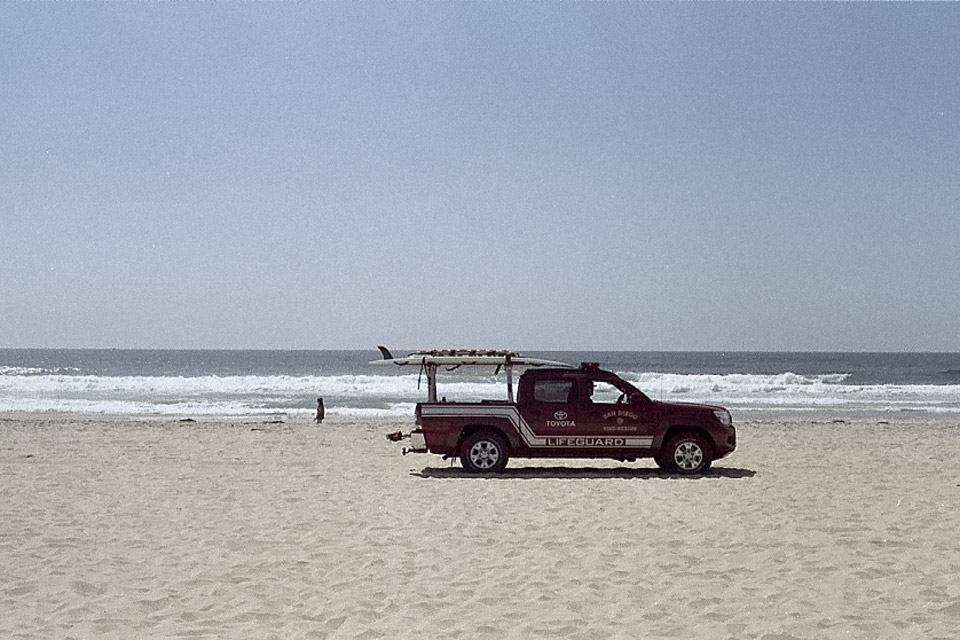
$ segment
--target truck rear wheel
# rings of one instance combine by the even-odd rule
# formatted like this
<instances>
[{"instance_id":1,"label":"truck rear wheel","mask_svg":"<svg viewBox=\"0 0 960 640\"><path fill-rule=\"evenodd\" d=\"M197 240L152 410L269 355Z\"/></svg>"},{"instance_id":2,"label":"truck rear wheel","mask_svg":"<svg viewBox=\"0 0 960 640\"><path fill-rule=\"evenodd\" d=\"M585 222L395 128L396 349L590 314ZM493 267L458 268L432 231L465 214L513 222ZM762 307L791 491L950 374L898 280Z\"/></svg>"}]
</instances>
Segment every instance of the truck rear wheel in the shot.
<instances>
[{"instance_id":1,"label":"truck rear wheel","mask_svg":"<svg viewBox=\"0 0 960 640\"><path fill-rule=\"evenodd\" d=\"M669 472L685 475L690 475L706 473L709 469L712 461L712 449L710 445L702 435L692 432L686 432L670 438L656 459L657 464Z\"/></svg>"},{"instance_id":2,"label":"truck rear wheel","mask_svg":"<svg viewBox=\"0 0 960 640\"><path fill-rule=\"evenodd\" d=\"M479 431L466 437L462 444L460 457L463 468L469 473L494 473L502 471L506 466L508 458L507 446L501 436L489 431Z\"/></svg>"}]
</instances>

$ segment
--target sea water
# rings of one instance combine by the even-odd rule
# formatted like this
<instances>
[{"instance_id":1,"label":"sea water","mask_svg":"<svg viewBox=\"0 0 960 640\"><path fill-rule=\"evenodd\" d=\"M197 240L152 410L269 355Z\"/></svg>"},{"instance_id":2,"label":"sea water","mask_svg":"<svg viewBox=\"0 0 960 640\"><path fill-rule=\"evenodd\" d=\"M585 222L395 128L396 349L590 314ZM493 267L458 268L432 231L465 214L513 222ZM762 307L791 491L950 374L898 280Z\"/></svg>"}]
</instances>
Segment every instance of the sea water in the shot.
<instances>
[{"instance_id":1,"label":"sea water","mask_svg":"<svg viewBox=\"0 0 960 640\"><path fill-rule=\"evenodd\" d=\"M416 366L373 365L369 361L380 358L378 351L281 351L63 350L0 349L0 412L35 412L102 413L128 415L227 415L232 416L314 412L318 396L323 398L328 415L412 416L414 404L426 397L426 379ZM570 363L597 362L635 384L653 399L718 404L736 410L779 409L795 411L850 408L884 412L960 413L960 354L897 353L619 352L523 352L527 355ZM439 373L439 394L449 400L506 399L506 376L492 368L465 367Z\"/></svg>"}]
</instances>

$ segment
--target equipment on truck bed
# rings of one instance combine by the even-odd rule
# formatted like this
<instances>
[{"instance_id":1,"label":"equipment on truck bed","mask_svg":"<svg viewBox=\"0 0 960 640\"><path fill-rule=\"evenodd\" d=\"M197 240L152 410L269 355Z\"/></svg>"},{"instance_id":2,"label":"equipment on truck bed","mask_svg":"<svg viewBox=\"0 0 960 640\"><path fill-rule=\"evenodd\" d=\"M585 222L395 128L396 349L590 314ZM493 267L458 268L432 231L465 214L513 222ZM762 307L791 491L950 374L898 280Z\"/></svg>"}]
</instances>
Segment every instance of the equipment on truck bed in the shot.
<instances>
[{"instance_id":1,"label":"equipment on truck bed","mask_svg":"<svg viewBox=\"0 0 960 640\"><path fill-rule=\"evenodd\" d=\"M437 402L436 374L439 367L443 366L453 370L462 366L495 366L497 374L502 367L506 373L508 401L513 401L512 366L538 367L542 366L561 367L573 367L566 363L524 356L516 352L507 350L423 350L413 352L404 357L395 357L385 346L377 346L384 358L372 361L369 364L393 364L399 366L418 365L421 369L421 373L426 373L428 384L428 402Z\"/></svg>"}]
</instances>

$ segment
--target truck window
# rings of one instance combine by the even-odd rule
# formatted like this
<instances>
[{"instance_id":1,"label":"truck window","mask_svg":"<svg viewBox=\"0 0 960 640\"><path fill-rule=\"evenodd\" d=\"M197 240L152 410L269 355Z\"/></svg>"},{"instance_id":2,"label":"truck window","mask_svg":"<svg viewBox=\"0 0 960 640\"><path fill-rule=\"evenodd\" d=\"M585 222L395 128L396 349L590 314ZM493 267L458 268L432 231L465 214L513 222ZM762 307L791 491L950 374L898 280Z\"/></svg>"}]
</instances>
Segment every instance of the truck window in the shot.
<instances>
[{"instance_id":1,"label":"truck window","mask_svg":"<svg viewBox=\"0 0 960 640\"><path fill-rule=\"evenodd\" d=\"M538 402L557 403L567 403L573 386L573 380L540 380L535 382L533 396L534 400Z\"/></svg>"},{"instance_id":2,"label":"truck window","mask_svg":"<svg viewBox=\"0 0 960 640\"><path fill-rule=\"evenodd\" d=\"M608 382L604 381L590 381L588 384L588 389L591 393L589 398L591 403L616 403L622 392L619 388Z\"/></svg>"}]
</instances>

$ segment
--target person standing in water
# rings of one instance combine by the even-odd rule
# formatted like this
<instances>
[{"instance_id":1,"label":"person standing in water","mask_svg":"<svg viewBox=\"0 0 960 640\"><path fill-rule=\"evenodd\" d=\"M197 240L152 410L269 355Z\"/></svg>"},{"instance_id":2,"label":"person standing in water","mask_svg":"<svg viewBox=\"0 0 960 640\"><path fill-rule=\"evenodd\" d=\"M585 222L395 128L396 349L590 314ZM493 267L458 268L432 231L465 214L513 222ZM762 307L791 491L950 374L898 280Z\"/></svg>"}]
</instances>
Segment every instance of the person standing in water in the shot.
<instances>
[{"instance_id":1,"label":"person standing in water","mask_svg":"<svg viewBox=\"0 0 960 640\"><path fill-rule=\"evenodd\" d=\"M321 424L325 416L325 410L323 398L321 397L317 399L317 411L315 419L315 423Z\"/></svg>"}]
</instances>

